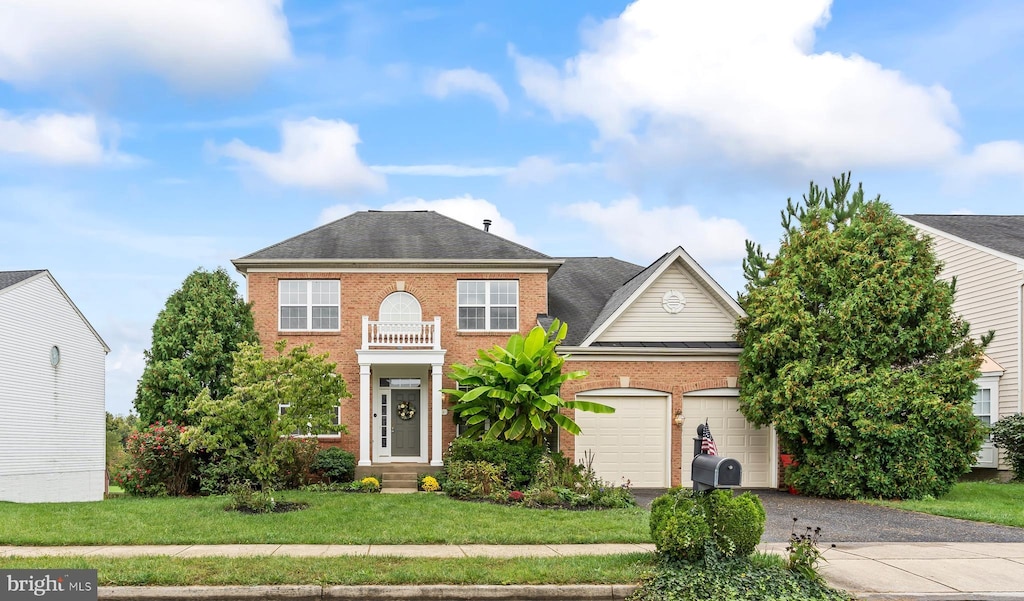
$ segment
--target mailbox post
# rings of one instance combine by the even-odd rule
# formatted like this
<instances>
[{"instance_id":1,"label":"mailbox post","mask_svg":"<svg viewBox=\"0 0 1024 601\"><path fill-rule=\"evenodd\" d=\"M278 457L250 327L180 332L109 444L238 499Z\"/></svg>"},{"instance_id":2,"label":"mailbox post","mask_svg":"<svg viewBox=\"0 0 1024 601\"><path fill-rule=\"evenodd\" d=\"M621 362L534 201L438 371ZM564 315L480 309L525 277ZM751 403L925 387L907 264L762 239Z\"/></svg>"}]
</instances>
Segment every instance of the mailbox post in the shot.
<instances>
[{"instance_id":1,"label":"mailbox post","mask_svg":"<svg viewBox=\"0 0 1024 601\"><path fill-rule=\"evenodd\" d=\"M742 468L740 463L735 459L702 453L703 423L698 428L698 437L694 439L694 457L691 464L691 476L694 492L704 492L720 488L733 488L741 485Z\"/></svg>"}]
</instances>

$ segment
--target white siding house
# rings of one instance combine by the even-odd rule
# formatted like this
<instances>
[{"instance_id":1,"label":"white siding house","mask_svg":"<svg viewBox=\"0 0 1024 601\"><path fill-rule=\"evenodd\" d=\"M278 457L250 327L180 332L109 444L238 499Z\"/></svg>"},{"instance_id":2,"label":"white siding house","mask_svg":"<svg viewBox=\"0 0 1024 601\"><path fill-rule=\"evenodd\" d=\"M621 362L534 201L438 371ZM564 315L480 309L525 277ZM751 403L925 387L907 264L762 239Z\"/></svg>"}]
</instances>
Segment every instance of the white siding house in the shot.
<instances>
[{"instance_id":1,"label":"white siding house","mask_svg":"<svg viewBox=\"0 0 1024 601\"><path fill-rule=\"evenodd\" d=\"M933 239L935 255L944 263L942 277L946 279L956 278L956 295L953 308L970 323L972 335L977 338L991 330L996 335L986 351L987 358L978 381L979 391L975 398L975 412L984 422L993 423L1002 417L1024 411L1024 400L1021 382L1021 368L1024 339L1022 324L1024 317L1024 216L956 215L906 215L905 220ZM996 450L987 442L979 454L978 467L1009 469L1005 462L999 463Z\"/></svg>"},{"instance_id":2,"label":"white siding house","mask_svg":"<svg viewBox=\"0 0 1024 601\"><path fill-rule=\"evenodd\" d=\"M105 480L105 358L108 347L47 270L0 272L0 444L0 501L39 502L96 501L103 499Z\"/></svg>"}]
</instances>

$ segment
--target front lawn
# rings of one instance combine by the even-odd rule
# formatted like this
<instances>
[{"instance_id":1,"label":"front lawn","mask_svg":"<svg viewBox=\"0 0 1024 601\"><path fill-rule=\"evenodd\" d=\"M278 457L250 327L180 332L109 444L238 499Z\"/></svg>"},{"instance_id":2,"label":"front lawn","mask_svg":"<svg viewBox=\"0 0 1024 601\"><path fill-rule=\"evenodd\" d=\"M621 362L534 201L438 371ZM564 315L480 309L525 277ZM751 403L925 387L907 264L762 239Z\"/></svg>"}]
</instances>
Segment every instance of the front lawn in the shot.
<instances>
[{"instance_id":1,"label":"front lawn","mask_svg":"<svg viewBox=\"0 0 1024 601\"><path fill-rule=\"evenodd\" d=\"M541 510L454 500L442 495L424 494L392 495L289 491L278 494L278 500L309 503L309 509L289 513L253 515L224 511L229 497L157 498L116 498L94 503L35 504L0 503L0 545L99 545L277 543L306 544L521 544L650 542L647 511L639 508L592 511Z\"/></svg>"},{"instance_id":2,"label":"front lawn","mask_svg":"<svg viewBox=\"0 0 1024 601\"><path fill-rule=\"evenodd\" d=\"M539 558L413 558L345 556L325 558L265 557L239 558L211 557L189 558L155 557L118 558L90 557L0 558L0 569L52 568L71 569L98 569L99 586L282 585L290 584L351 585L453 584L626 584L638 582L643 574L656 566L657 562L654 554L641 554Z\"/></svg>"},{"instance_id":3,"label":"front lawn","mask_svg":"<svg viewBox=\"0 0 1024 601\"><path fill-rule=\"evenodd\" d=\"M955 485L951 492L939 499L896 501L868 501L875 504L936 515L1024 528L1024 483L968 482L963 482Z\"/></svg>"}]
</instances>

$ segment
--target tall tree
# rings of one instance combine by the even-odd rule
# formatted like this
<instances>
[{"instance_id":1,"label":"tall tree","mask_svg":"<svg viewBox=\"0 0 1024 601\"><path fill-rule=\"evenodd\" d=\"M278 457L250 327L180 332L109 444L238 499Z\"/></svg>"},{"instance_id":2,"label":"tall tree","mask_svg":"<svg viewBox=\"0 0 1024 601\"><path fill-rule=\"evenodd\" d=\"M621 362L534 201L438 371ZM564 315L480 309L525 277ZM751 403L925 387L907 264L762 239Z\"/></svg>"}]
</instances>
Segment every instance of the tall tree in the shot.
<instances>
[{"instance_id":1,"label":"tall tree","mask_svg":"<svg viewBox=\"0 0 1024 601\"><path fill-rule=\"evenodd\" d=\"M472 438L526 440L539 446L560 428L574 435L581 431L575 421L559 412L563 407L600 413L612 413L615 409L602 404L580 400L566 401L559 396L560 386L564 381L586 377L587 371L561 372L565 359L554 351L565 337L568 327L556 319L547 330L537 325L525 338L517 333L511 336L506 346L495 345L490 352L478 350L479 357L472 366L453 364L451 376L459 385L461 389L445 389L454 403L453 412L467 425L462 436Z\"/></svg>"},{"instance_id":2,"label":"tall tree","mask_svg":"<svg viewBox=\"0 0 1024 601\"><path fill-rule=\"evenodd\" d=\"M204 389L191 401L188 412L197 424L187 429L184 438L192 451L212 451L223 456L246 462L251 473L264 489L269 489L288 451L289 435L297 431L306 434L346 432L346 428L337 422L337 408L342 398L350 397L345 380L336 373L336 364L328 362L328 354L314 355L309 352L312 345L298 346L285 353L286 340L275 343L276 356L265 357L262 347L255 343L242 343L236 353L231 376L232 392L221 399L214 401L208 389Z\"/></svg>"},{"instance_id":3,"label":"tall tree","mask_svg":"<svg viewBox=\"0 0 1024 601\"><path fill-rule=\"evenodd\" d=\"M242 342L257 342L250 306L241 299L235 283L222 267L213 272L197 269L186 278L180 288L171 294L152 327L152 348L144 352L146 365L138 386L134 403L142 425L170 419L185 426L192 422L185 412L188 403L206 388L213 399L223 398L231 391L232 354Z\"/></svg>"},{"instance_id":4,"label":"tall tree","mask_svg":"<svg viewBox=\"0 0 1024 601\"><path fill-rule=\"evenodd\" d=\"M802 203L788 202L782 214L783 237L776 257L767 256L748 240L744 268L747 284L740 301L748 316L739 320L741 410L751 423L775 426L782 450L793 455L798 465L787 472L787 480L804 493L829 497L911 498L943 494L972 466L984 429L973 415L971 402L983 350L992 333L975 342L969 334L969 325L952 311L956 283L939 280L941 265L932 253L932 242L898 217L879 197L866 202L861 185L851 195L850 174L834 179L832 192L812 184Z\"/></svg>"}]
</instances>

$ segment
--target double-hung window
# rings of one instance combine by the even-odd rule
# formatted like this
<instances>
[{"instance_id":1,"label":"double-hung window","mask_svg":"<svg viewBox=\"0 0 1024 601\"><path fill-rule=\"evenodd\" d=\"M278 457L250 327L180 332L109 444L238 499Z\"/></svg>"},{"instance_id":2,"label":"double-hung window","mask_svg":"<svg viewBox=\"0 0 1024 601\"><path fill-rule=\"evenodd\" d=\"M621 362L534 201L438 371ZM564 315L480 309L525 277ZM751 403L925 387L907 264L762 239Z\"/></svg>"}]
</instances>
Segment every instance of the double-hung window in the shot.
<instances>
[{"instance_id":1,"label":"double-hung window","mask_svg":"<svg viewBox=\"0 0 1024 601\"><path fill-rule=\"evenodd\" d=\"M314 432L311 425L308 421L305 431L300 427L291 432L292 436L316 436L340 437L340 433L336 432L330 432L324 433ZM340 425L341 411L340 403L332 408L331 423L336 426ZM290 404L279 404L279 415L284 416L290 407Z\"/></svg>"},{"instance_id":2,"label":"double-hung window","mask_svg":"<svg viewBox=\"0 0 1024 601\"><path fill-rule=\"evenodd\" d=\"M340 286L338 280L279 280L279 331L338 331L340 327Z\"/></svg>"},{"instance_id":3,"label":"double-hung window","mask_svg":"<svg viewBox=\"0 0 1024 601\"><path fill-rule=\"evenodd\" d=\"M458 330L476 330L513 331L518 329L518 280L459 280L458 285Z\"/></svg>"}]
</instances>

